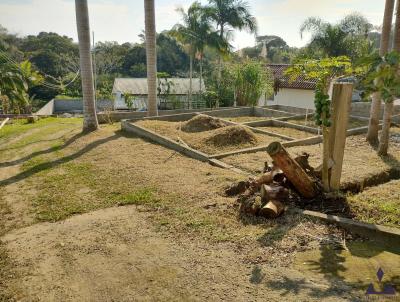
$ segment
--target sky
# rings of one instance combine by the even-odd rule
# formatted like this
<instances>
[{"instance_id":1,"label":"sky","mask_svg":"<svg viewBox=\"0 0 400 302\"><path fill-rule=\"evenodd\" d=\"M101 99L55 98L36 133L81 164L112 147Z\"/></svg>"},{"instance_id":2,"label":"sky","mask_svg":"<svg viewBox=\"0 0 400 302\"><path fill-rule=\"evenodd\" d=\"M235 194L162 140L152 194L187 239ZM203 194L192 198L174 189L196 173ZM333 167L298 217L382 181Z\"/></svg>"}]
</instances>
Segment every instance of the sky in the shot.
<instances>
[{"instance_id":1,"label":"sky","mask_svg":"<svg viewBox=\"0 0 400 302\"><path fill-rule=\"evenodd\" d=\"M306 18L312 16L318 16L330 22L335 22L339 20L345 15L352 12L360 12L370 20L374 25L382 24L385 0L247 0L250 6L252 14L257 18L259 29L259 35L277 35L281 37L291 46L301 47L307 43L309 37L305 36L302 40L299 33L299 27ZM74 0L0 0L0 24L5 27L11 32L23 36L30 34L37 34L42 31L49 31L72 37L76 42L77 38L75 21ZM139 42L140 40L138 36L144 28L144 9L143 0L88 0L91 29L95 34L95 41ZM194 0L155 0L156 14L156 27L158 32L169 29L179 21L179 15L176 11L177 7L188 8ZM232 44L236 49L254 45L254 36L245 32L235 32ZM200 1L205 4L207 0Z\"/></svg>"}]
</instances>

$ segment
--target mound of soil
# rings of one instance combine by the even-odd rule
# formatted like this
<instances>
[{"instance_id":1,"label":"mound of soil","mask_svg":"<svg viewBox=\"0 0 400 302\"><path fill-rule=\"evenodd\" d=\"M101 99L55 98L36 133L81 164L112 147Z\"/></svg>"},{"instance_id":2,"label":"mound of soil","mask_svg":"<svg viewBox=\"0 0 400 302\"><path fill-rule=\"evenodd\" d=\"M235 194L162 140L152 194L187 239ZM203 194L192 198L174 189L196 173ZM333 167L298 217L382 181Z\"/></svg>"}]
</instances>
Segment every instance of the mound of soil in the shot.
<instances>
[{"instance_id":1,"label":"mound of soil","mask_svg":"<svg viewBox=\"0 0 400 302\"><path fill-rule=\"evenodd\" d=\"M258 142L257 138L253 132L243 126L239 126L235 125L236 126L228 126L217 130L210 136L206 139L206 143L210 143L216 146L238 145L247 144L256 145Z\"/></svg>"},{"instance_id":2,"label":"mound of soil","mask_svg":"<svg viewBox=\"0 0 400 302\"><path fill-rule=\"evenodd\" d=\"M205 115L198 115L183 124L181 128L182 131L192 133L196 132L200 132L212 130L220 128L227 126L227 124L221 120Z\"/></svg>"}]
</instances>

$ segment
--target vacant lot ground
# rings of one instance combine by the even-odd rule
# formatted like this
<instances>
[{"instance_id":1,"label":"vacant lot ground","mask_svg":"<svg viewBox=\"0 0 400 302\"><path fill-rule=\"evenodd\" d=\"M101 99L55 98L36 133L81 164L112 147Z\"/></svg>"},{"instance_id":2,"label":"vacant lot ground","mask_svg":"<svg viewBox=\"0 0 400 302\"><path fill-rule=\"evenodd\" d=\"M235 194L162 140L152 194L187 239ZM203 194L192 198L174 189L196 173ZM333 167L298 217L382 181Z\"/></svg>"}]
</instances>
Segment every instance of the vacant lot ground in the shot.
<instances>
[{"instance_id":1,"label":"vacant lot ground","mask_svg":"<svg viewBox=\"0 0 400 302\"><path fill-rule=\"evenodd\" d=\"M286 121L288 122L306 126L317 128L312 116L310 116L307 120L303 119L290 119ZM361 127L368 126L368 120L361 120L353 118L350 118L347 129L351 129Z\"/></svg>"},{"instance_id":2,"label":"vacant lot ground","mask_svg":"<svg viewBox=\"0 0 400 302\"><path fill-rule=\"evenodd\" d=\"M188 145L193 148L208 154L214 154L238 150L256 146L267 145L270 143L280 139L270 136L256 133L254 134L257 140L257 143L246 143L230 145L216 145L207 141L212 136L216 134L218 130L214 130L192 133L185 132L180 130L182 123L178 122L174 122L151 120L147 120L136 122L138 125L170 138L170 139L178 141L180 139L184 141Z\"/></svg>"},{"instance_id":3,"label":"vacant lot ground","mask_svg":"<svg viewBox=\"0 0 400 302\"><path fill-rule=\"evenodd\" d=\"M259 129L268 131L283 135L296 139L302 139L314 136L317 135L311 133L295 129L286 127L279 127L269 126L267 127L256 127Z\"/></svg>"},{"instance_id":4,"label":"vacant lot ground","mask_svg":"<svg viewBox=\"0 0 400 302\"><path fill-rule=\"evenodd\" d=\"M242 123L256 121L266 121L271 119L270 117L266 117L250 116L239 116L237 117L222 117L221 119L238 123Z\"/></svg>"},{"instance_id":5,"label":"vacant lot ground","mask_svg":"<svg viewBox=\"0 0 400 302\"><path fill-rule=\"evenodd\" d=\"M340 242L348 236L336 228L317 223L290 212L275 221L238 216L234 199L222 196L223 188L240 177L230 171L217 168L182 156L172 151L139 138L125 135L119 131L120 125L106 126L94 133L84 136L80 134L81 119L47 119L31 125L6 126L5 134L0 136L0 281L0 301L167 301L219 301L343 301L360 299L363 289L354 289L344 278L331 279L323 274L307 278L291 265L296 254L317 249L325 242ZM393 265L400 262L395 258Z\"/></svg>"}]
</instances>

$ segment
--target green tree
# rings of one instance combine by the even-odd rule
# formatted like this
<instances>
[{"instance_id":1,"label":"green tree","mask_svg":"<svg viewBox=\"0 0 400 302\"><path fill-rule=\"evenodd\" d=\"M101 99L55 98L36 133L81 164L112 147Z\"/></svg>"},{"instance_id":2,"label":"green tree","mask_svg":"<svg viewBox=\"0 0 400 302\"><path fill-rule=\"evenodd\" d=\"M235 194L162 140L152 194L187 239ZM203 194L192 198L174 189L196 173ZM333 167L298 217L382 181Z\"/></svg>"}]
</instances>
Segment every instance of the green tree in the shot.
<instances>
[{"instance_id":1,"label":"green tree","mask_svg":"<svg viewBox=\"0 0 400 302\"><path fill-rule=\"evenodd\" d=\"M203 73L203 61L204 51L207 46L212 47L217 49L226 47L226 42L222 39L220 37L212 26L211 21L206 13L206 9L198 2L194 2L189 8L186 13L182 8L178 8L184 23L175 25L171 33L179 41L184 45L188 52L190 62L189 67L189 76L190 80L189 95L189 107L192 108L192 89L193 67L193 62L196 56L199 60L200 64L200 83L202 83Z\"/></svg>"},{"instance_id":2,"label":"green tree","mask_svg":"<svg viewBox=\"0 0 400 302\"><path fill-rule=\"evenodd\" d=\"M250 12L249 6L247 2L240 0L209 0L209 5L207 8L207 13L210 17L216 23L219 34L221 40L230 41L232 37L232 30L238 29L239 30L247 30L252 33L257 33L257 22L254 16ZM230 48L226 47L224 48L220 48L220 54L218 58L218 83L221 79L222 63L222 54L226 53Z\"/></svg>"},{"instance_id":3,"label":"green tree","mask_svg":"<svg viewBox=\"0 0 400 302\"><path fill-rule=\"evenodd\" d=\"M315 112L314 117L317 125L322 126L323 140L323 162L322 179L325 191L330 191L329 178L329 160L331 156L329 148L328 148L330 136L329 129L331 125L330 100L328 92L331 82L339 78L357 74L361 72L361 68L354 68L351 61L348 57L343 56L341 57L324 58L319 60L311 59L307 59L296 62L294 65L287 69L286 74L290 76L292 81L301 76L317 81L315 92Z\"/></svg>"},{"instance_id":4,"label":"green tree","mask_svg":"<svg viewBox=\"0 0 400 302\"><path fill-rule=\"evenodd\" d=\"M311 17L305 20L300 29L301 37L306 32L310 32L312 36L308 47L318 50L321 50L325 56L329 57L348 56L353 59L361 56L365 54L365 50L368 51L369 47L368 33L374 28L365 17L357 13L353 13L344 17L342 20L335 24L332 24L317 17Z\"/></svg>"},{"instance_id":5,"label":"green tree","mask_svg":"<svg viewBox=\"0 0 400 302\"><path fill-rule=\"evenodd\" d=\"M233 67L235 76L234 83L237 105L242 106L256 106L260 97L264 94L271 94L273 91L273 77L268 71L263 64L258 62L249 60L243 63L235 64Z\"/></svg>"}]
</instances>

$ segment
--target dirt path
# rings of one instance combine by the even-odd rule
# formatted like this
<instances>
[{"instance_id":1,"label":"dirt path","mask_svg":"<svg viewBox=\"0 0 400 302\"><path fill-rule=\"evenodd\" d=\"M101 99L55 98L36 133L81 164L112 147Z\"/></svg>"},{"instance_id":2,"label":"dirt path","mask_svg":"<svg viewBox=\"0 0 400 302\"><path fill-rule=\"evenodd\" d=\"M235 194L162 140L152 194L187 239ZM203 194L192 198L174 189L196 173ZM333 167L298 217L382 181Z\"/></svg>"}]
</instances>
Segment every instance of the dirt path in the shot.
<instances>
[{"instance_id":1,"label":"dirt path","mask_svg":"<svg viewBox=\"0 0 400 302\"><path fill-rule=\"evenodd\" d=\"M164 237L147 222L146 213L140 213L133 206L123 208L111 208L73 217L65 221L54 224L45 223L14 231L2 238L17 264L19 278L13 285L19 301L205 301L283 301L317 301L321 298L308 296L312 292L324 293L329 287L328 282L305 280L301 274L293 270L280 268L272 269L265 265L257 266L243 263L241 258L234 250L234 246L229 244L207 245L200 241L179 241ZM305 285L299 293L294 286L292 293L284 288L285 280L298 281ZM273 291L269 284L282 281L282 289ZM331 296L327 301L345 301Z\"/></svg>"}]
</instances>

